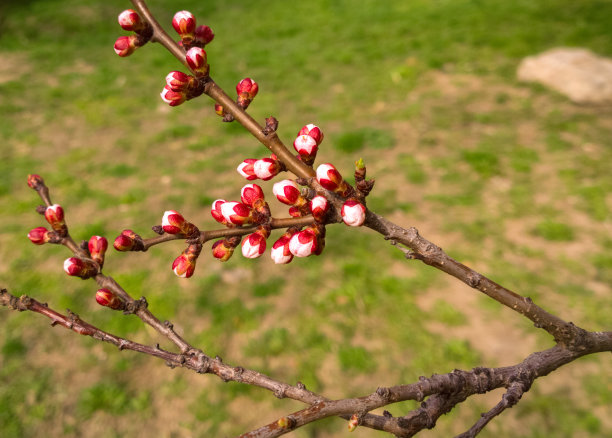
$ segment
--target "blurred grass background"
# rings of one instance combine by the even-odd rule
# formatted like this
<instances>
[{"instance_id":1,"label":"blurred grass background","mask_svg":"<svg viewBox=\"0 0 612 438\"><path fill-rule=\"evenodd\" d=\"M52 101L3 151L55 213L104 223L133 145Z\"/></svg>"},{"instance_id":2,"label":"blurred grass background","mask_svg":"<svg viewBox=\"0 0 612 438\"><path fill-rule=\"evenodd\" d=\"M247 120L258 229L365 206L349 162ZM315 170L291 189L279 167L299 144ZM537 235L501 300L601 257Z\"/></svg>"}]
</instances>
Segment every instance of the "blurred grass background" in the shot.
<instances>
[{"instance_id":1,"label":"blurred grass background","mask_svg":"<svg viewBox=\"0 0 612 438\"><path fill-rule=\"evenodd\" d=\"M154 0L149 5L162 23L169 23L176 9L189 9L217 35L207 50L213 78L231 94L236 83L247 75L258 81L261 91L248 111L258 120L273 114L280 120L279 133L288 145L303 124L314 122L326 132L319 160L334 162L345 175L350 175L353 161L362 156L377 184L368 206L404 226L414 226L455 257L564 318L592 330L611 329L612 236L611 109L578 107L542 87L517 83L514 72L521 58L555 46L581 46L612 57L612 4L608 1L453 0L375 1L169 1ZM153 345L161 340L135 319L102 309L94 303L95 284L66 277L62 270L66 249L53 246L35 247L24 236L44 221L33 211L39 200L25 184L27 173L40 173L51 188L53 200L64 205L72 235L79 240L98 233L112 240L124 227L148 236L165 209L176 209L203 228L217 228L208 211L215 198L237 199L244 182L234 170L242 159L267 154L238 124L222 124L205 97L171 109L158 98L167 73L180 65L160 47L149 44L127 59L117 58L111 47L121 32L115 16L130 3L84 0L4 1L0 9L0 285L15 294L27 293L57 309L69 308L105 330ZM168 320L206 353L292 383L299 381L331 398L363 395L380 386L414 382L419 376L462 368L510 365L551 341L515 314L425 265L402 260L401 254L372 232L330 226L324 255L276 267L267 258L247 262L238 254L225 265L212 260L207 245L192 280L176 279L169 266L184 247L176 241L139 254L109 252L105 270L135 296L146 295L153 313ZM168 370L161 362L82 338L59 328L50 330L46 319L0 310L0 436L147 437L234 436L301 407L299 403L275 399L265 391L181 370ZM612 377L609 354L584 358L537 382L521 403L488 426L482 437L606 437L612 434ZM440 437L463 432L502 397L500 391L468 401L419 436ZM346 433L345 422L331 418L293 433L298 437L332 437ZM417 404L405 402L388 408L395 416L405 413ZM359 428L354 436L373 437L381 433ZM272 184L261 184L270 198Z\"/></svg>"}]
</instances>

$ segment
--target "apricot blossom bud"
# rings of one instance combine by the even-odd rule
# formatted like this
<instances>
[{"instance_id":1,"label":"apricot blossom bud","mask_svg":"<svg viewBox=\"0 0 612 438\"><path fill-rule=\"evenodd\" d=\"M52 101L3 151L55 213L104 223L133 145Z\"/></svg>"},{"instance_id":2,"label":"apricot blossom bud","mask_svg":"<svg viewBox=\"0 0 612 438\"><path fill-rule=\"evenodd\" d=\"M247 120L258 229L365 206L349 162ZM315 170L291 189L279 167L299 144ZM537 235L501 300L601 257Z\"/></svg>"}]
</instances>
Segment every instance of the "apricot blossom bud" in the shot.
<instances>
[{"instance_id":1,"label":"apricot blossom bud","mask_svg":"<svg viewBox=\"0 0 612 438\"><path fill-rule=\"evenodd\" d=\"M125 303L116 295L108 289L103 288L96 291L96 301L99 305L103 306L108 307L114 310L123 310L125 307Z\"/></svg>"},{"instance_id":2,"label":"apricot blossom bud","mask_svg":"<svg viewBox=\"0 0 612 438\"><path fill-rule=\"evenodd\" d=\"M305 199L301 196L299 188L296 182L292 180L282 180L282 181L275 183L273 187L273 192L277 199L281 202L285 204L298 207L303 205L306 203Z\"/></svg>"},{"instance_id":3,"label":"apricot blossom bud","mask_svg":"<svg viewBox=\"0 0 612 438\"><path fill-rule=\"evenodd\" d=\"M235 202L226 202L220 205L220 211L224 219L229 223L240 225L252 223L251 213L251 209L246 205L241 203Z\"/></svg>"},{"instance_id":4,"label":"apricot blossom bud","mask_svg":"<svg viewBox=\"0 0 612 438\"><path fill-rule=\"evenodd\" d=\"M214 38L214 34L212 30L209 26L205 25L201 25L196 27L195 32L195 42L203 46L210 43Z\"/></svg>"},{"instance_id":5,"label":"apricot blossom bud","mask_svg":"<svg viewBox=\"0 0 612 438\"><path fill-rule=\"evenodd\" d=\"M366 209L364 205L358 201L354 199L348 199L343 205L341 209L341 214L344 224L355 227L361 226L364 223L366 214Z\"/></svg>"},{"instance_id":6,"label":"apricot blossom bud","mask_svg":"<svg viewBox=\"0 0 612 438\"><path fill-rule=\"evenodd\" d=\"M226 201L222 199L218 199L213 202L211 212L212 217L218 222L225 225L227 224L227 222L223 216L221 209L221 207Z\"/></svg>"},{"instance_id":7,"label":"apricot blossom bud","mask_svg":"<svg viewBox=\"0 0 612 438\"><path fill-rule=\"evenodd\" d=\"M194 272L196 264L196 261L200 253L202 248L202 244L191 244L180 256L175 259L172 265L172 270L178 277L183 278L188 278L192 276Z\"/></svg>"},{"instance_id":8,"label":"apricot blossom bud","mask_svg":"<svg viewBox=\"0 0 612 438\"><path fill-rule=\"evenodd\" d=\"M44 184L44 180L39 175L35 174L29 174L27 179L27 183L29 187L35 190L37 190L40 186Z\"/></svg>"},{"instance_id":9,"label":"apricot blossom bud","mask_svg":"<svg viewBox=\"0 0 612 438\"><path fill-rule=\"evenodd\" d=\"M187 100L187 96L185 91L173 91L167 84L160 94L163 101L171 106L177 106L183 103Z\"/></svg>"},{"instance_id":10,"label":"apricot blossom bud","mask_svg":"<svg viewBox=\"0 0 612 438\"><path fill-rule=\"evenodd\" d=\"M177 234L182 232L182 229L186 221L183 216L179 213L173 210L169 210L164 213L162 220L162 228L166 233L171 234Z\"/></svg>"},{"instance_id":11,"label":"apricot blossom bud","mask_svg":"<svg viewBox=\"0 0 612 438\"><path fill-rule=\"evenodd\" d=\"M266 236L259 232L255 232L246 236L246 237L242 242L242 253L244 257L253 259L261 256L264 252L266 248Z\"/></svg>"},{"instance_id":12,"label":"apricot blossom bud","mask_svg":"<svg viewBox=\"0 0 612 438\"><path fill-rule=\"evenodd\" d=\"M101 267L104 263L105 253L108 247L108 242L106 238L101 236L92 236L88 243L88 248L92 259L98 263Z\"/></svg>"},{"instance_id":13,"label":"apricot blossom bud","mask_svg":"<svg viewBox=\"0 0 612 438\"><path fill-rule=\"evenodd\" d=\"M64 212L62 207L58 204L54 204L46 208L44 215L47 221L55 231L62 236L65 236L67 232L66 225L64 219Z\"/></svg>"},{"instance_id":14,"label":"apricot blossom bud","mask_svg":"<svg viewBox=\"0 0 612 438\"><path fill-rule=\"evenodd\" d=\"M193 76L184 73L179 71L172 71L167 75L165 79L167 85L171 90L176 92L187 91L195 79Z\"/></svg>"},{"instance_id":15,"label":"apricot blossom bud","mask_svg":"<svg viewBox=\"0 0 612 438\"><path fill-rule=\"evenodd\" d=\"M272 158L261 158L263 159L256 160L253 164L253 171L256 177L266 181L274 177L279 173L281 169L279 161Z\"/></svg>"},{"instance_id":16,"label":"apricot blossom bud","mask_svg":"<svg viewBox=\"0 0 612 438\"><path fill-rule=\"evenodd\" d=\"M45 243L49 242L50 238L49 231L44 227L38 227L33 229L29 232L27 237L31 240L31 242L37 245L41 245Z\"/></svg>"},{"instance_id":17,"label":"apricot blossom bud","mask_svg":"<svg viewBox=\"0 0 612 438\"><path fill-rule=\"evenodd\" d=\"M173 18L172 25L175 30L179 35L184 43L188 43L192 41L195 36L196 22L195 18L191 12L184 10L176 13Z\"/></svg>"},{"instance_id":18,"label":"apricot blossom bud","mask_svg":"<svg viewBox=\"0 0 612 438\"><path fill-rule=\"evenodd\" d=\"M212 246L212 251L213 257L217 258L219 261L224 262L228 260L233 254L235 247L231 245L231 243L226 239L222 239L215 242Z\"/></svg>"},{"instance_id":19,"label":"apricot blossom bud","mask_svg":"<svg viewBox=\"0 0 612 438\"><path fill-rule=\"evenodd\" d=\"M250 78L246 78L237 83L236 90L238 97L237 103L244 109L246 109L250 103L258 93L258 84Z\"/></svg>"},{"instance_id":20,"label":"apricot blossom bud","mask_svg":"<svg viewBox=\"0 0 612 438\"><path fill-rule=\"evenodd\" d=\"M331 191L336 191L340 185L344 181L342 177L335 167L331 163L326 163L318 166L316 172L316 176L319 183L325 188Z\"/></svg>"},{"instance_id":21,"label":"apricot blossom bud","mask_svg":"<svg viewBox=\"0 0 612 438\"><path fill-rule=\"evenodd\" d=\"M122 57L126 57L132 54L138 46L137 42L138 42L138 35L130 35L128 36L122 36L117 39L114 45L114 50L116 54Z\"/></svg>"},{"instance_id":22,"label":"apricot blossom bud","mask_svg":"<svg viewBox=\"0 0 612 438\"><path fill-rule=\"evenodd\" d=\"M310 202L310 208L313 218L318 222L324 222L325 217L327 213L329 206L327 199L324 197L319 195L314 197Z\"/></svg>"},{"instance_id":23,"label":"apricot blossom bud","mask_svg":"<svg viewBox=\"0 0 612 438\"><path fill-rule=\"evenodd\" d=\"M142 245L140 238L135 232L129 229L126 229L116 238L113 245L116 250L121 252L127 251L138 250Z\"/></svg>"},{"instance_id":24,"label":"apricot blossom bud","mask_svg":"<svg viewBox=\"0 0 612 438\"><path fill-rule=\"evenodd\" d=\"M294 230L289 230L281 236L273 245L271 251L271 257L275 264L286 264L292 261L293 257L294 257L290 250L289 246L291 238L297 232Z\"/></svg>"},{"instance_id":25,"label":"apricot blossom bud","mask_svg":"<svg viewBox=\"0 0 612 438\"><path fill-rule=\"evenodd\" d=\"M301 257L305 257L318 253L318 234L315 228L309 227L293 235L289 243L289 250L294 256Z\"/></svg>"},{"instance_id":26,"label":"apricot blossom bud","mask_svg":"<svg viewBox=\"0 0 612 438\"><path fill-rule=\"evenodd\" d=\"M190 68L195 72L204 75L208 73L209 67L207 61L207 56L206 51L199 47L192 47L187 51L186 56L186 61Z\"/></svg>"},{"instance_id":27,"label":"apricot blossom bud","mask_svg":"<svg viewBox=\"0 0 612 438\"><path fill-rule=\"evenodd\" d=\"M254 159L245 159L237 168L238 173L248 180L253 180L257 179L254 168L254 163L258 160Z\"/></svg>"},{"instance_id":28,"label":"apricot blossom bud","mask_svg":"<svg viewBox=\"0 0 612 438\"><path fill-rule=\"evenodd\" d=\"M120 13L118 17L118 23L124 30L129 31L138 31L140 30L145 26L137 12L131 9L127 9Z\"/></svg>"},{"instance_id":29,"label":"apricot blossom bud","mask_svg":"<svg viewBox=\"0 0 612 438\"><path fill-rule=\"evenodd\" d=\"M64 270L68 275L72 276L76 276L84 279L94 277L98 272L98 268L92 261L75 257L71 257L66 259L64 263Z\"/></svg>"},{"instance_id":30,"label":"apricot blossom bud","mask_svg":"<svg viewBox=\"0 0 612 438\"><path fill-rule=\"evenodd\" d=\"M224 107L218 103L215 103L214 107L215 109L215 113L223 118L226 114Z\"/></svg>"},{"instance_id":31,"label":"apricot blossom bud","mask_svg":"<svg viewBox=\"0 0 612 438\"><path fill-rule=\"evenodd\" d=\"M299 135L294 141L293 145L295 149L300 155L303 159L308 160L314 160L315 157L318 150L318 146L314 138L307 135Z\"/></svg>"},{"instance_id":32,"label":"apricot blossom bud","mask_svg":"<svg viewBox=\"0 0 612 438\"><path fill-rule=\"evenodd\" d=\"M321 129L317 126L313 124L307 124L299 131L298 136L302 136L305 135L310 137L314 139L318 147L324 138L324 135Z\"/></svg>"},{"instance_id":33,"label":"apricot blossom bud","mask_svg":"<svg viewBox=\"0 0 612 438\"><path fill-rule=\"evenodd\" d=\"M295 218L302 217L302 212L300 208L293 206L291 207L290 207L288 211L290 216Z\"/></svg>"},{"instance_id":34,"label":"apricot blossom bud","mask_svg":"<svg viewBox=\"0 0 612 438\"><path fill-rule=\"evenodd\" d=\"M241 190L241 202L251 207L254 207L262 201L264 201L264 195L263 191L259 185L255 184L246 184Z\"/></svg>"}]
</instances>

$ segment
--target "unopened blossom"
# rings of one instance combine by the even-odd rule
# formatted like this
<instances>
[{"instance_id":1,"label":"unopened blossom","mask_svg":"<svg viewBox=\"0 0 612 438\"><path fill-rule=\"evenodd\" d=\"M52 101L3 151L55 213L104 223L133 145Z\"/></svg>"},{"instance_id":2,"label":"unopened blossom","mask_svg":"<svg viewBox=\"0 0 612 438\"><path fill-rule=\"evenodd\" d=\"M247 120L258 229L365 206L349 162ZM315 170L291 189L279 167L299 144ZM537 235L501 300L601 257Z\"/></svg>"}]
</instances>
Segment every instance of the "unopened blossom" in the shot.
<instances>
[{"instance_id":1,"label":"unopened blossom","mask_svg":"<svg viewBox=\"0 0 612 438\"><path fill-rule=\"evenodd\" d=\"M253 164L253 172L257 178L267 181L277 175L281 170L279 161L272 158L261 158L263 159L256 160Z\"/></svg>"},{"instance_id":2,"label":"unopened blossom","mask_svg":"<svg viewBox=\"0 0 612 438\"><path fill-rule=\"evenodd\" d=\"M257 94L258 92L258 85L255 81L250 78L246 78L237 83L236 90L238 97L237 103L244 109L246 109Z\"/></svg>"},{"instance_id":3,"label":"unopened blossom","mask_svg":"<svg viewBox=\"0 0 612 438\"><path fill-rule=\"evenodd\" d=\"M237 168L238 173L248 180L253 180L257 179L257 175L255 174L254 167L254 163L258 160L254 159L245 159Z\"/></svg>"},{"instance_id":4,"label":"unopened blossom","mask_svg":"<svg viewBox=\"0 0 612 438\"><path fill-rule=\"evenodd\" d=\"M229 223L240 225L251 223L251 209L246 205L242 203L230 201L223 203L220 207L221 213L224 219Z\"/></svg>"},{"instance_id":5,"label":"unopened blossom","mask_svg":"<svg viewBox=\"0 0 612 438\"><path fill-rule=\"evenodd\" d=\"M288 205L295 206L300 206L305 204L305 199L301 196L299 187L295 181L286 179L288 180L283 180L274 184L273 188L273 192L277 199L281 202Z\"/></svg>"},{"instance_id":6,"label":"unopened blossom","mask_svg":"<svg viewBox=\"0 0 612 438\"><path fill-rule=\"evenodd\" d=\"M299 131L298 136L306 135L314 139L318 147L324 138L324 135L321 129L317 126L313 124L307 124Z\"/></svg>"},{"instance_id":7,"label":"unopened blossom","mask_svg":"<svg viewBox=\"0 0 612 438\"><path fill-rule=\"evenodd\" d=\"M67 230L66 225L64 219L64 212L62 207L58 204L54 204L47 207L44 214L46 220L51 226L59 235L64 236L67 234Z\"/></svg>"},{"instance_id":8,"label":"unopened blossom","mask_svg":"<svg viewBox=\"0 0 612 438\"><path fill-rule=\"evenodd\" d=\"M209 26L205 25L201 25L196 27L195 34L195 42L202 45L205 45L211 42L214 38L214 34L212 30Z\"/></svg>"},{"instance_id":9,"label":"unopened blossom","mask_svg":"<svg viewBox=\"0 0 612 438\"><path fill-rule=\"evenodd\" d=\"M92 259L98 263L101 267L104 263L105 253L108 247L108 242L106 238L102 236L92 236L88 243L88 248Z\"/></svg>"},{"instance_id":10,"label":"unopened blossom","mask_svg":"<svg viewBox=\"0 0 612 438\"><path fill-rule=\"evenodd\" d=\"M366 215L366 209L364 205L358 201L354 199L348 199L343 205L341 209L341 214L343 221L346 225L357 227L363 225Z\"/></svg>"},{"instance_id":11,"label":"unopened blossom","mask_svg":"<svg viewBox=\"0 0 612 438\"><path fill-rule=\"evenodd\" d=\"M192 41L195 37L196 21L194 15L188 11L184 10L176 13L173 18L172 25L175 30L179 35L184 43L188 43Z\"/></svg>"},{"instance_id":12,"label":"unopened blossom","mask_svg":"<svg viewBox=\"0 0 612 438\"><path fill-rule=\"evenodd\" d=\"M304 159L309 160L313 160L316 155L318 150L318 146L314 138L306 135L300 135L294 140L293 145L295 149L300 155Z\"/></svg>"},{"instance_id":13,"label":"unopened blossom","mask_svg":"<svg viewBox=\"0 0 612 438\"><path fill-rule=\"evenodd\" d=\"M306 257L317 253L318 245L318 233L312 228L307 228L298 232L291 237L289 244L289 250L294 256L301 257Z\"/></svg>"},{"instance_id":14,"label":"unopened blossom","mask_svg":"<svg viewBox=\"0 0 612 438\"><path fill-rule=\"evenodd\" d=\"M44 180L43 179L40 175L36 174L29 174L27 179L27 183L29 187L35 190L39 188L40 186L44 184Z\"/></svg>"},{"instance_id":15,"label":"unopened blossom","mask_svg":"<svg viewBox=\"0 0 612 438\"><path fill-rule=\"evenodd\" d=\"M260 233L257 232L247 235L242 242L242 253L244 257L253 259L261 256L264 252L266 248L266 238Z\"/></svg>"},{"instance_id":16,"label":"unopened blossom","mask_svg":"<svg viewBox=\"0 0 612 438\"><path fill-rule=\"evenodd\" d=\"M310 208L313 218L318 222L324 222L325 217L329 208L329 204L326 198L322 196L318 195L313 198L310 202Z\"/></svg>"},{"instance_id":17,"label":"unopened blossom","mask_svg":"<svg viewBox=\"0 0 612 438\"><path fill-rule=\"evenodd\" d=\"M133 231L129 229L126 229L116 238L113 245L116 250L121 251L128 251L135 250L139 249L140 243L140 237Z\"/></svg>"},{"instance_id":18,"label":"unopened blossom","mask_svg":"<svg viewBox=\"0 0 612 438\"><path fill-rule=\"evenodd\" d=\"M217 199L212 203L211 214L214 219L218 222L225 225L227 224L227 220L224 217L221 210L221 206L228 201L226 201L222 199Z\"/></svg>"},{"instance_id":19,"label":"unopened blossom","mask_svg":"<svg viewBox=\"0 0 612 438\"><path fill-rule=\"evenodd\" d=\"M114 310L121 310L125 308L125 303L116 295L108 289L103 288L96 291L96 301L99 305L103 306L108 307Z\"/></svg>"},{"instance_id":20,"label":"unopened blossom","mask_svg":"<svg viewBox=\"0 0 612 438\"><path fill-rule=\"evenodd\" d=\"M350 194L351 190L350 186L344 181L341 175L335 167L329 163L318 165L316 172L316 176L317 180L322 186L328 190L333 191L343 196L347 196Z\"/></svg>"},{"instance_id":21,"label":"unopened blossom","mask_svg":"<svg viewBox=\"0 0 612 438\"><path fill-rule=\"evenodd\" d=\"M28 239L33 243L37 245L41 245L45 243L49 242L50 238L49 230L44 227L38 227L31 230L28 234Z\"/></svg>"},{"instance_id":22,"label":"unopened blossom","mask_svg":"<svg viewBox=\"0 0 612 438\"><path fill-rule=\"evenodd\" d=\"M184 73L180 71L171 71L165 78L167 86L173 91L178 92L187 91L192 85L195 78L192 76Z\"/></svg>"},{"instance_id":23,"label":"unopened blossom","mask_svg":"<svg viewBox=\"0 0 612 438\"><path fill-rule=\"evenodd\" d=\"M209 67L207 61L207 54L205 50L199 47L191 47L186 53L186 61L190 68L195 72L204 75L208 73Z\"/></svg>"},{"instance_id":24,"label":"unopened blossom","mask_svg":"<svg viewBox=\"0 0 612 438\"><path fill-rule=\"evenodd\" d=\"M140 31L145 26L142 20L136 11L131 9L127 9L120 13L118 17L118 23L124 30L129 31Z\"/></svg>"},{"instance_id":25,"label":"unopened blossom","mask_svg":"<svg viewBox=\"0 0 612 438\"><path fill-rule=\"evenodd\" d=\"M219 261L224 262L228 260L233 254L235 247L231 245L231 243L226 239L222 239L215 242L212 246L212 252L213 256L219 260Z\"/></svg>"},{"instance_id":26,"label":"unopened blossom","mask_svg":"<svg viewBox=\"0 0 612 438\"><path fill-rule=\"evenodd\" d=\"M196 261L200 253L202 248L201 244L195 243L197 244L190 244L186 250L178 257L174 261L172 265L172 269L175 274L176 275L181 278L188 278L192 276L195 270L196 265Z\"/></svg>"},{"instance_id":27,"label":"unopened blossom","mask_svg":"<svg viewBox=\"0 0 612 438\"><path fill-rule=\"evenodd\" d=\"M116 54L122 57L126 57L130 55L135 51L138 46L138 42L139 40L137 35L131 35L127 36L122 36L117 39L114 45L114 50Z\"/></svg>"},{"instance_id":28,"label":"unopened blossom","mask_svg":"<svg viewBox=\"0 0 612 438\"><path fill-rule=\"evenodd\" d=\"M264 201L264 195L263 191L259 185L255 184L246 184L241 190L241 202L251 207L254 207L262 201Z\"/></svg>"},{"instance_id":29,"label":"unopened blossom","mask_svg":"<svg viewBox=\"0 0 612 438\"><path fill-rule=\"evenodd\" d=\"M91 261L86 259L82 259L77 257L71 257L66 259L64 263L64 270L68 275L72 276L76 276L82 278L89 278L94 276L98 273L98 269L96 265Z\"/></svg>"},{"instance_id":30,"label":"unopened blossom","mask_svg":"<svg viewBox=\"0 0 612 438\"><path fill-rule=\"evenodd\" d=\"M288 231L281 236L273 245L271 251L271 257L275 264L286 264L292 261L293 257L294 257L290 250L289 246L291 238L295 234L295 230L291 231Z\"/></svg>"}]
</instances>

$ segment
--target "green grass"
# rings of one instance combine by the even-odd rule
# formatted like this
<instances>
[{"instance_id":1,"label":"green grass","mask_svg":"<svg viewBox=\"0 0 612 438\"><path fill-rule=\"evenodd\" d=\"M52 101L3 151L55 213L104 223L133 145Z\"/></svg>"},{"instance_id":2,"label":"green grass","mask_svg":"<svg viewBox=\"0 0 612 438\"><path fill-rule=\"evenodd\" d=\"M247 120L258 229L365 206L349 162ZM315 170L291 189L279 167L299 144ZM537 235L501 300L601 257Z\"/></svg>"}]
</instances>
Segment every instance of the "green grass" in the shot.
<instances>
[{"instance_id":1,"label":"green grass","mask_svg":"<svg viewBox=\"0 0 612 438\"><path fill-rule=\"evenodd\" d=\"M261 90L248 111L259 122L272 114L280 120L278 135L289 145L302 125L315 122L326 133L317 162L333 162L350 181L356 160L362 157L377 185L368 199L369 208L405 226L415 226L453 256L586 329L608 330L612 322L609 300L612 266L609 232L612 184L609 111L575 106L544 87L517 83L514 75L520 58L557 46L581 46L612 57L612 3L603 0L569 1L428 0L353 3L347 0L207 2L151 0L150 9L167 25L176 9L188 9L216 31L215 40L206 48L215 81L232 96L235 84L247 75L258 81ZM148 238L166 209L178 209L203 229L220 228L209 215L210 204L217 198L237 199L243 182L234 169L244 158L270 155L239 124L221 122L204 96L171 109L158 99L167 72L183 67L156 44L148 44L126 60L116 57L111 44L122 32L115 18L130 2L35 0L0 4L0 285L17 295L27 293L61 311L67 307L105 330L146 344L172 348L134 317L102 309L94 303L95 283L67 278L61 268L68 251L51 245L35 247L24 236L45 221L33 211L40 202L24 182L29 173L41 173L51 188L52 201L64 205L71 234L79 241L97 233L111 240L127 227ZM502 320L509 332L494 342L528 346L534 329L490 299L467 299L474 293L430 267L411 261L370 231L329 226L324 255L273 267L268 260L246 261L237 252L228 263L218 264L205 244L192 280L176 279L169 267L185 246L180 240L157 246L144 253L109 253L104 269L135 297L146 296L151 310L211 356L220 355L230 364L246 366L333 397L365 395L379 386L413 382L421 375L521 360L528 350L511 357L494 357L474 323ZM263 390L179 370L167 371L162 362L114 349L49 325L42 317L3 310L0 329L0 429L2 437L85 436L88 431L114 429L103 436L235 436L302 406L275 399ZM609 405L609 391L595 383L611 379L605 359L594 357L585 369L579 364L559 370L559 380L539 380L518 407L495 420L481 435L513 437L512 424L521 420L523 436L610 436L609 423L581 401L591 398L599 406ZM430 436L454 436L491 406L473 404L442 420ZM332 419L296 432L296 437L335 436L345 429L342 421ZM394 415L404 415L417 405L409 403L389 407ZM256 405L270 416L253 418L243 414ZM162 409L172 409L174 422L158 415ZM535 346L550 347L550 339L538 336ZM268 198L272 197L271 183L261 183ZM275 215L286 216L286 208L272 207ZM566 385L569 381L584 382L585 389ZM359 429L360 437L380 435Z\"/></svg>"}]
</instances>

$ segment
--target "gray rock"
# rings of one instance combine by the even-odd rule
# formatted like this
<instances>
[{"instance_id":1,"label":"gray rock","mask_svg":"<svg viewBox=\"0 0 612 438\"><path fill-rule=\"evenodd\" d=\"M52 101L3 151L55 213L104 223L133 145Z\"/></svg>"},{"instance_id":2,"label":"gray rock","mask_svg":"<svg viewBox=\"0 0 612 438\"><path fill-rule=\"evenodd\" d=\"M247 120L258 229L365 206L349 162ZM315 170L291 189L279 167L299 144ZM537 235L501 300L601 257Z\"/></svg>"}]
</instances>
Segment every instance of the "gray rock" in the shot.
<instances>
[{"instance_id":1,"label":"gray rock","mask_svg":"<svg viewBox=\"0 0 612 438\"><path fill-rule=\"evenodd\" d=\"M556 48L534 56L527 57L520 63L517 74L519 80L523 81L540 83L566 96L575 103L595 105L612 105L612 59L599 56L588 50L579 48Z\"/></svg>"}]
</instances>

